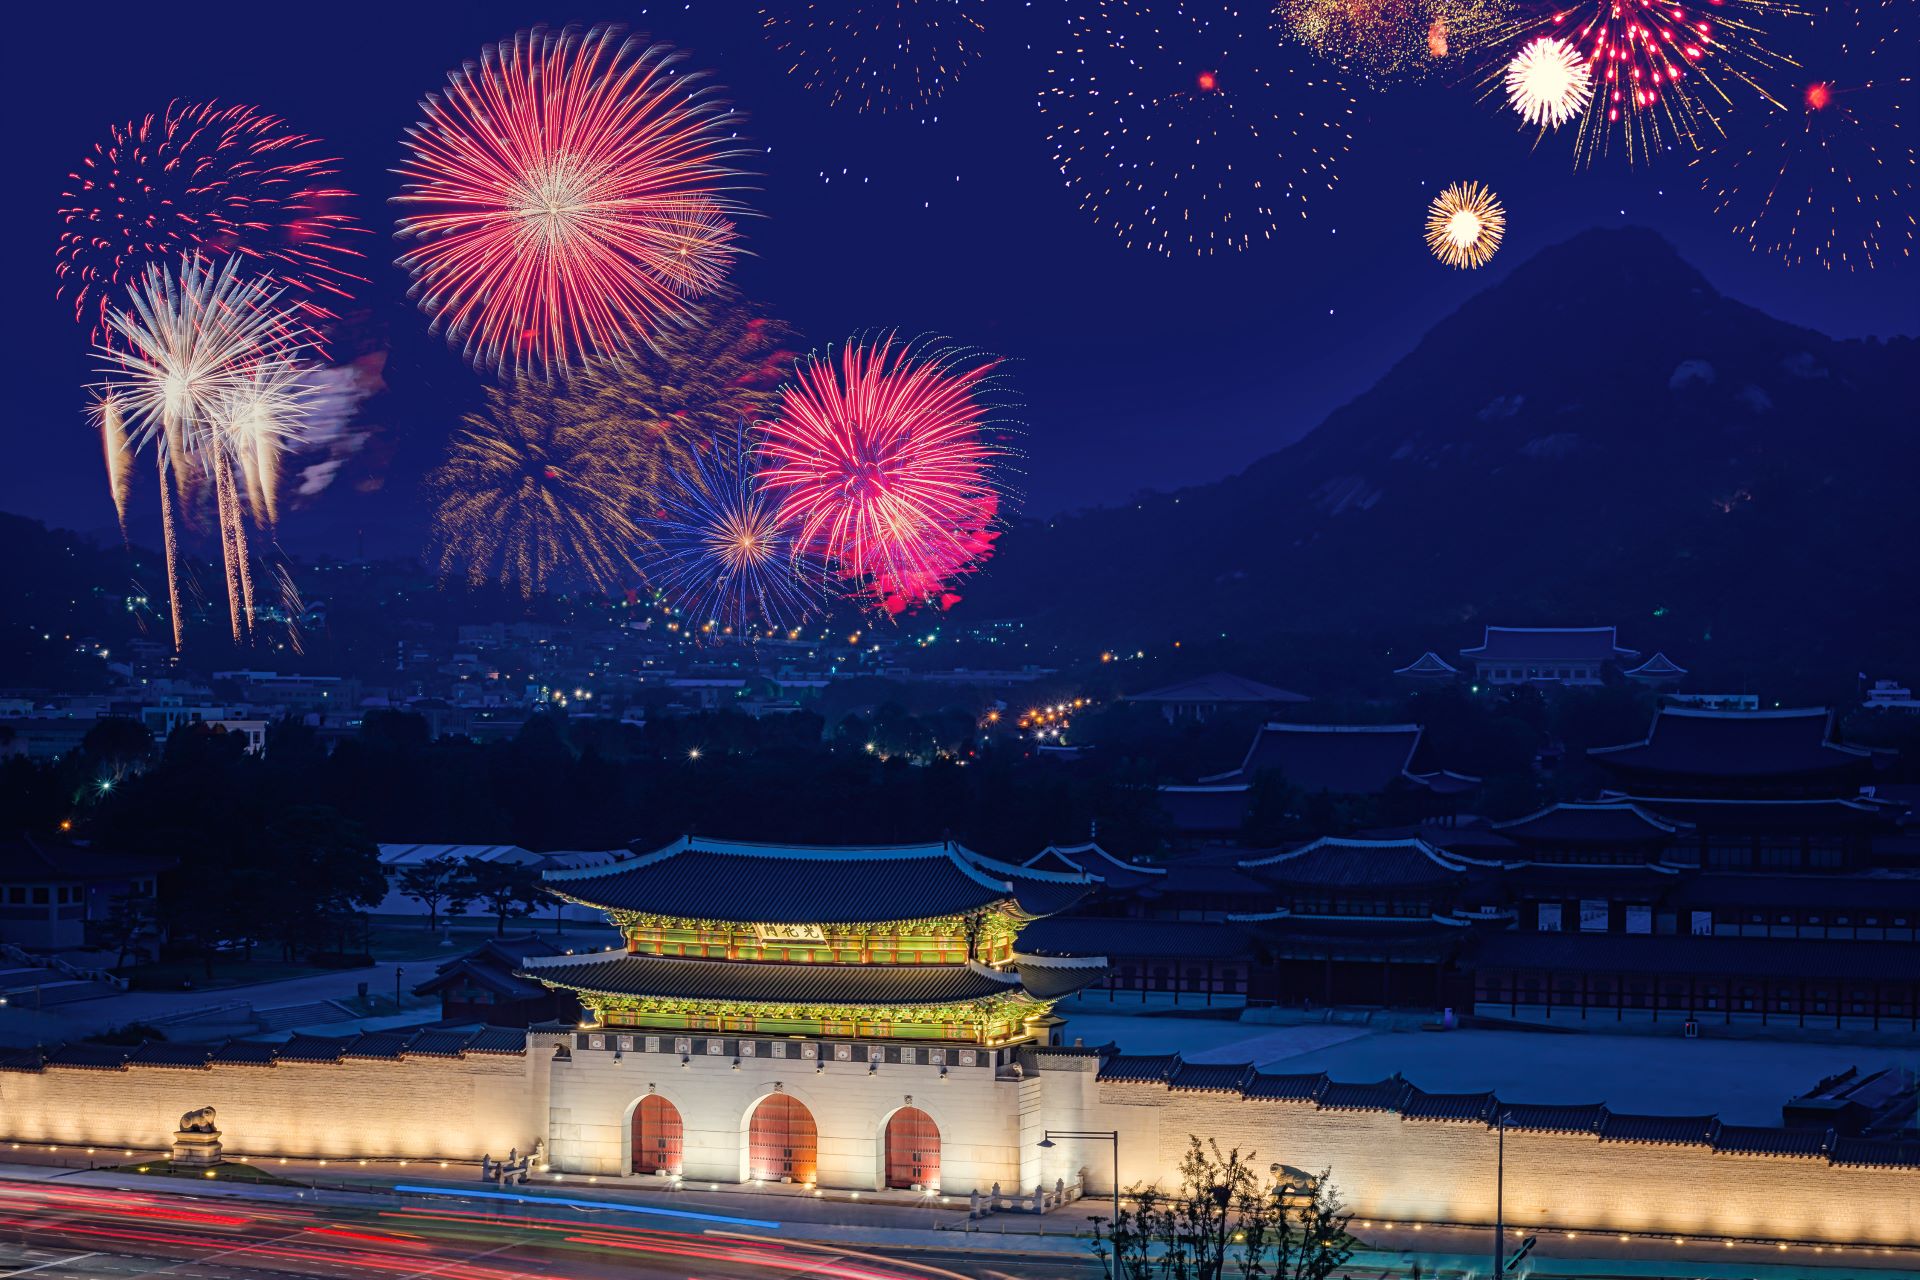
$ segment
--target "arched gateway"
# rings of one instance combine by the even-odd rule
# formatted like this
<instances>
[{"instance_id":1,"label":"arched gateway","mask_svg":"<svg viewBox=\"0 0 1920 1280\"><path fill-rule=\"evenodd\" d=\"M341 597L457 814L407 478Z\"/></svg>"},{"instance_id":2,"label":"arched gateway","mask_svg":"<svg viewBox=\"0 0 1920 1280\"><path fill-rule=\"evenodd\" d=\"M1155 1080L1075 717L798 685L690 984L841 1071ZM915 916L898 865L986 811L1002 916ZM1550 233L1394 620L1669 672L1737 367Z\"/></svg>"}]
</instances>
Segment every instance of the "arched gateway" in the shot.
<instances>
[{"instance_id":1,"label":"arched gateway","mask_svg":"<svg viewBox=\"0 0 1920 1280\"><path fill-rule=\"evenodd\" d=\"M752 1114L749 1127L749 1162L751 1178L773 1181L788 1179L798 1184L814 1181L817 1171L817 1131L814 1119L807 1107L789 1094L775 1093L762 1100Z\"/></svg>"},{"instance_id":2,"label":"arched gateway","mask_svg":"<svg viewBox=\"0 0 1920 1280\"><path fill-rule=\"evenodd\" d=\"M907 1105L894 1112L886 1125L886 1186L894 1188L934 1188L940 1184L941 1139L937 1125L925 1111Z\"/></svg>"},{"instance_id":3,"label":"arched gateway","mask_svg":"<svg viewBox=\"0 0 1920 1280\"><path fill-rule=\"evenodd\" d=\"M683 1157L683 1124L678 1108L657 1094L649 1094L641 1099L633 1114L632 1127L632 1171L644 1175L681 1173Z\"/></svg>"}]
</instances>

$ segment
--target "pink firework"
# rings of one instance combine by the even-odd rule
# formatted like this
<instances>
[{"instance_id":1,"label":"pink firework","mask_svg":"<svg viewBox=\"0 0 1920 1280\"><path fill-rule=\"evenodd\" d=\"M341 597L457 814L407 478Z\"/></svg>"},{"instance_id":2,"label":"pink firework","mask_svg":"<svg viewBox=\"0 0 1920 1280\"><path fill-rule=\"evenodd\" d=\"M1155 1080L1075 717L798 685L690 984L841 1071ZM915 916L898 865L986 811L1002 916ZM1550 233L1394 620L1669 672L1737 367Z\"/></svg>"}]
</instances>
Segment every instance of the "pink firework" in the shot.
<instances>
[{"instance_id":1,"label":"pink firework","mask_svg":"<svg viewBox=\"0 0 1920 1280\"><path fill-rule=\"evenodd\" d=\"M699 75L679 69L683 55L663 45L645 46L610 27L556 32L541 27L483 50L481 59L449 74L447 88L423 102L424 120L409 129L398 234L414 243L399 261L414 274L413 295L475 362L503 373L554 373L592 356L620 356L667 328L689 322L688 300L718 288L735 253L733 220L745 210L726 194L741 179L738 120Z\"/></svg>"},{"instance_id":2,"label":"pink firework","mask_svg":"<svg viewBox=\"0 0 1920 1280\"><path fill-rule=\"evenodd\" d=\"M990 438L999 360L978 353L899 341L891 335L871 343L849 342L835 355L805 360L782 392L778 416L761 427L762 485L779 500L778 519L794 528L796 544L821 556L865 598L894 614L930 602L946 608L958 600L952 584L990 556L1002 514L1002 492L995 472L1012 450Z\"/></svg>"},{"instance_id":3,"label":"pink firework","mask_svg":"<svg viewBox=\"0 0 1920 1280\"><path fill-rule=\"evenodd\" d=\"M250 106L174 102L162 112L112 126L71 174L58 213L61 226L56 254L57 290L96 342L114 340L103 319L108 307L123 305L127 290L153 266L176 270L184 257L247 259L252 274L271 275L304 320L322 322L363 278L355 274L353 234L365 234L344 207L351 194L337 185L337 160L326 155L317 139L293 132L282 119Z\"/></svg>"}]
</instances>

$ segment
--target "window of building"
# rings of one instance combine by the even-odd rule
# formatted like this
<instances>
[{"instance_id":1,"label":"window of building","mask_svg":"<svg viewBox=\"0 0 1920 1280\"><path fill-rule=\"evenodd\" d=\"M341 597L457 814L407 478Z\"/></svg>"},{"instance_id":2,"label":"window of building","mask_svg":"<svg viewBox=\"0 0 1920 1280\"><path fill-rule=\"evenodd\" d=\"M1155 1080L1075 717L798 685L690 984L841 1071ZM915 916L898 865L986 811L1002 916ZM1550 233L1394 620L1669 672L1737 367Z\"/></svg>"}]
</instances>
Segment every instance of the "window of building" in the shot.
<instances>
[{"instance_id":1,"label":"window of building","mask_svg":"<svg viewBox=\"0 0 1920 1280\"><path fill-rule=\"evenodd\" d=\"M1585 932L1605 932L1609 926L1609 903L1602 899L1582 899L1580 903L1580 931Z\"/></svg>"},{"instance_id":2,"label":"window of building","mask_svg":"<svg viewBox=\"0 0 1920 1280\"><path fill-rule=\"evenodd\" d=\"M1537 930L1543 932L1558 932L1562 930L1562 907L1560 903L1543 903L1537 906Z\"/></svg>"},{"instance_id":3,"label":"window of building","mask_svg":"<svg viewBox=\"0 0 1920 1280\"><path fill-rule=\"evenodd\" d=\"M10 886L7 890L7 900L10 905L20 905L25 903L27 899L27 892L24 886Z\"/></svg>"},{"instance_id":4,"label":"window of building","mask_svg":"<svg viewBox=\"0 0 1920 1280\"><path fill-rule=\"evenodd\" d=\"M1711 936L1714 931L1714 917L1711 911L1694 910L1690 912L1690 933L1694 936Z\"/></svg>"},{"instance_id":5,"label":"window of building","mask_svg":"<svg viewBox=\"0 0 1920 1280\"><path fill-rule=\"evenodd\" d=\"M32 891L32 901L34 905L47 905L50 900L50 892L47 886L35 886Z\"/></svg>"},{"instance_id":6,"label":"window of building","mask_svg":"<svg viewBox=\"0 0 1920 1280\"><path fill-rule=\"evenodd\" d=\"M1624 928L1627 934L1652 934L1652 909L1650 905L1628 905L1625 910Z\"/></svg>"}]
</instances>

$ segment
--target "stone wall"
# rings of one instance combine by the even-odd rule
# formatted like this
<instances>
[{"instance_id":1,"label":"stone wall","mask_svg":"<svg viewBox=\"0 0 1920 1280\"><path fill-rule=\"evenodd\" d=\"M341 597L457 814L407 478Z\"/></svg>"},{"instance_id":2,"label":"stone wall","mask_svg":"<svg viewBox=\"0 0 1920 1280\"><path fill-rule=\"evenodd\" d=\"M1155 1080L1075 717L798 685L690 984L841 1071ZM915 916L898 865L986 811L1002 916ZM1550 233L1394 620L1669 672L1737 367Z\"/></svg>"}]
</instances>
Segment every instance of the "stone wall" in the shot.
<instances>
[{"instance_id":1,"label":"stone wall","mask_svg":"<svg viewBox=\"0 0 1920 1280\"><path fill-rule=\"evenodd\" d=\"M1506 1214L1516 1227L1910 1245L1920 1242L1920 1168L1848 1166L1817 1156L1736 1155L1697 1144L1601 1141L1595 1134L1509 1131L1506 1136ZM1277 1163L1313 1173L1330 1168L1343 1200L1360 1220L1490 1223L1494 1217L1497 1132L1484 1122L1411 1119L1392 1111L1326 1109L1309 1102L1254 1100L1236 1094L1174 1091L1162 1084L1097 1082L1092 1062L1082 1069L1047 1063L1048 1122L1121 1131L1120 1182L1174 1181L1190 1134L1258 1152L1259 1164ZM1041 1173L1050 1180L1084 1164L1095 1194L1112 1186L1107 1146L1049 1150Z\"/></svg>"},{"instance_id":2,"label":"stone wall","mask_svg":"<svg viewBox=\"0 0 1920 1280\"><path fill-rule=\"evenodd\" d=\"M877 1189L884 1185L884 1136L888 1118L908 1104L929 1114L941 1134L941 1191L962 1195L1000 1183L1008 1194L1023 1186L1030 1192L1038 1169L1042 1081L1033 1077L1015 1079L989 1065L951 1068L894 1062L770 1060L694 1053L634 1052L582 1049L570 1043L570 1057L552 1060L548 1160L559 1171L617 1177L631 1168L632 1117L642 1097L655 1092L678 1110L683 1128L683 1174L689 1181L738 1182L749 1177L749 1120L756 1105L776 1091L792 1096L810 1111L818 1132L818 1183L835 1188Z\"/></svg>"},{"instance_id":3,"label":"stone wall","mask_svg":"<svg viewBox=\"0 0 1920 1280\"><path fill-rule=\"evenodd\" d=\"M545 1065L518 1055L470 1055L463 1058L416 1058L397 1061L350 1061L333 1064L221 1065L198 1069L141 1067L107 1071L49 1066L38 1072L0 1071L0 1139L101 1147L165 1148L185 1111L213 1105L228 1155L391 1156L475 1160L487 1152L499 1158L515 1146L525 1153L545 1131Z\"/></svg>"}]
</instances>

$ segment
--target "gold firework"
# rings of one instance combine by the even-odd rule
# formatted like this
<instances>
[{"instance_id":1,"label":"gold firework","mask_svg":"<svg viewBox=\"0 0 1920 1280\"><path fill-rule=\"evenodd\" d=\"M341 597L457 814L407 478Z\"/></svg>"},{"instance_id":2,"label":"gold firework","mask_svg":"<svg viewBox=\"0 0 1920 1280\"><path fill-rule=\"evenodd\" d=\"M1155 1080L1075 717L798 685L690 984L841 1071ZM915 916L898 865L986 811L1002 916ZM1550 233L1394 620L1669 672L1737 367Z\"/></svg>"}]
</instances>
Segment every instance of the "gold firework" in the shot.
<instances>
[{"instance_id":1,"label":"gold firework","mask_svg":"<svg viewBox=\"0 0 1920 1280\"><path fill-rule=\"evenodd\" d=\"M1580 52L1557 37L1541 37L1527 44L1509 64L1504 75L1509 104L1527 123L1553 130L1586 109L1592 97L1592 74Z\"/></svg>"},{"instance_id":2,"label":"gold firework","mask_svg":"<svg viewBox=\"0 0 1920 1280\"><path fill-rule=\"evenodd\" d=\"M1434 256L1449 266L1462 269L1473 269L1484 265L1498 249L1505 230L1505 212L1497 197L1490 189L1476 182L1450 184L1430 205L1426 225L1426 241Z\"/></svg>"},{"instance_id":3,"label":"gold firework","mask_svg":"<svg viewBox=\"0 0 1920 1280\"><path fill-rule=\"evenodd\" d=\"M1475 49L1504 28L1509 19L1510 0L1281 0L1273 7L1273 23L1326 60L1361 73L1376 81L1416 78Z\"/></svg>"},{"instance_id":4,"label":"gold firework","mask_svg":"<svg viewBox=\"0 0 1920 1280\"><path fill-rule=\"evenodd\" d=\"M534 382L488 392L485 409L464 419L444 462L428 479L436 498L433 532L441 570L479 584L494 583L528 595L578 584L606 592L640 583L655 524L671 486L693 470L695 450L719 434L770 414L776 385L789 355L787 329L749 306L731 302L699 310L696 328L663 334L657 351L643 351L616 364L603 362L552 388Z\"/></svg>"}]
</instances>

